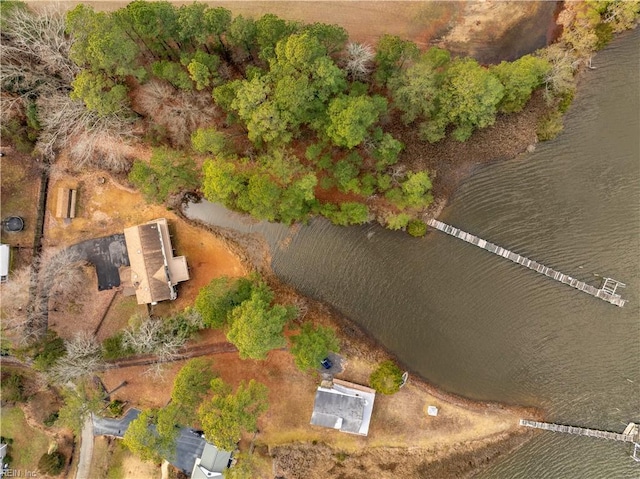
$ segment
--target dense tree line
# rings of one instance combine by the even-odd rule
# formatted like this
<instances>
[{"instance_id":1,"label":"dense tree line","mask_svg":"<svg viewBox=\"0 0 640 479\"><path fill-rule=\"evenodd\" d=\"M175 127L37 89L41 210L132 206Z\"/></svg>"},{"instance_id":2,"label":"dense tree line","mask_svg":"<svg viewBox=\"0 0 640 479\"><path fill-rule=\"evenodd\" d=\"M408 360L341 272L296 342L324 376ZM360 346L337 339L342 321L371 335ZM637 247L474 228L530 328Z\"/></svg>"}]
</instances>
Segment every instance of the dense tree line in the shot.
<instances>
[{"instance_id":1,"label":"dense tree line","mask_svg":"<svg viewBox=\"0 0 640 479\"><path fill-rule=\"evenodd\" d=\"M25 8L3 6L3 45L7 67L3 66L2 87L25 97L32 130L41 131L39 142L47 152L65 145L80 145L72 149L76 156L94 155L103 139L131 135L130 122L141 118L149 141L185 151L180 156L204 158L201 190L206 198L266 220L289 223L320 214L340 225L363 223L375 218L393 229L411 227L412 234L422 234L425 228L416 222L431 200L431 179L417 176L431 174L397 167L404 145L384 129L397 112L407 128L417 128L425 141L436 142L449 136L464 142L477 130L494 124L497 115L521 111L535 89L544 88L548 100L561 113L571 101L577 59L586 58L617 32L636 24L639 2L585 1L558 44L511 62L486 67L469 58L452 58L447 51L434 47L422 52L414 43L385 34L375 47L348 42L347 32L340 26L287 21L269 13L257 19L232 15L228 9L196 3L178 6L165 1L151 2L137 0L113 12L97 12L90 6L80 4L67 13L63 25L56 16L35 25ZM171 175L161 176L165 165L135 166L131 179L138 184L149 178L171 182ZM52 32L53 41L31 41L26 31L31 27ZM67 96L51 95L37 101L42 84L49 84ZM194 186L192 172L174 175L185 189ZM15 66L25 53L31 67L21 76ZM540 134L543 139L555 132L552 117ZM124 167L118 157L105 157L103 163ZM164 191L147 191L146 195L162 202ZM173 167L193 169L187 160ZM38 79L47 71L47 81Z\"/></svg>"},{"instance_id":2,"label":"dense tree line","mask_svg":"<svg viewBox=\"0 0 640 479\"><path fill-rule=\"evenodd\" d=\"M371 93L373 86L356 80L367 80L373 65L371 48L347 43L347 34L341 27L320 24L306 25L286 21L270 14L255 20L241 16L234 18L228 10L195 4L177 7L166 2L134 2L112 13L98 12L81 4L68 13L66 27L73 40L69 55L82 70L74 79L71 97L83 100L88 109L103 117L133 109L131 87L159 92L156 82L163 81L179 95L209 91L212 103L227 116L225 121L215 120L191 132L193 151L210 157L204 164L202 190L207 198L267 220L290 223L321 213L337 224L364 223L372 218L366 199L377 193L389 193L392 209L415 202L403 200L405 177L388 175L386 170L396 162L403 145L376 125L388 112L388 98ZM147 196L162 201L166 187L153 188L151 178L169 186L176 177L161 175L172 162L161 164L155 154L155 166L136 162L130 178L148 192ZM229 138L238 128L245 131L250 145ZM350 195L349 201L331 200L334 191ZM170 91L155 96L156 104L167 103ZM320 189L329 192L328 200L318 200ZM307 154L299 155L299 144L306 145ZM427 191L421 206L428 204L431 198ZM168 138L174 146L181 146L174 138ZM236 130L224 130L229 125Z\"/></svg>"}]
</instances>

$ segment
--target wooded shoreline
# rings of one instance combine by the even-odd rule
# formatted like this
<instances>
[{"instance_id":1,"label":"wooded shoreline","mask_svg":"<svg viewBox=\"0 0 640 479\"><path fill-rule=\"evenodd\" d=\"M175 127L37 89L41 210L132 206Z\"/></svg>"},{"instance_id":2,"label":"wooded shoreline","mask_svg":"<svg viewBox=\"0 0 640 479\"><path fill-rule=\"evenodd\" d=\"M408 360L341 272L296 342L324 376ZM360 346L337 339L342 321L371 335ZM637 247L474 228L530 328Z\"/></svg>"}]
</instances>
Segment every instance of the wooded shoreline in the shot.
<instances>
[{"instance_id":1,"label":"wooded shoreline","mask_svg":"<svg viewBox=\"0 0 640 479\"><path fill-rule=\"evenodd\" d=\"M274 458L276 471L288 478L322 476L329 460L333 466L332 473L345 475L344 467L353 474L365 465L390 476L424 474L430 477L466 477L527 441L535 433L521 430L514 418L525 416L543 419L543 412L535 409L469 400L450 394L412 375L410 386L396 399L409 402L407 391L424 401L440 401L448 407L456 408L452 429L459 435L446 438L446 428L441 426L439 438L428 438L431 425L422 421L417 445L412 445L411 420L421 416L419 407L412 403L414 417L409 417L409 407L401 420L392 414L394 398L381 398L378 404L380 429L368 440L355 442L332 436L292 444L276 434L277 424L266 427L260 454ZM431 191L423 177L395 195L395 201L413 207L424 206L427 193L435 199L428 210L417 212L423 220L437 215L455 193L457 186L481 165L493 161L506 160L533 149L541 134L542 123L552 133L557 130L562 115L572 99L572 85L550 103L543 89L538 89L520 113L498 113L494 125L477 129L469 141L464 143L452 138L453 126L449 127L447 138L431 145L421 140L419 130L403 127L400 112L391 113L382 126L405 144L403 165L408 171L393 172L408 181L419 172L434 172L436 180ZM208 231L224 242L229 252L248 270L259 270L279 298L306 305L309 321L337 328L343 344L343 353L351 359L350 379L365 383L373 364L388 359L399 361L368 333L328 305L302 296L291 287L282 283L271 271L269 249L261 238L212 227L187 219L180 211L180 193L192 187L191 178L179 177L174 182L177 192L167 194L160 202L177 210L182 219ZM574 71L581 71L593 52L591 48L612 32L608 31L594 37L588 35L594 27L579 6L565 9L566 26L579 24L581 29L577 34L568 29L563 51L574 51L574 60L583 66L571 68L572 82ZM494 419L490 434L482 428L462 433L464 424L472 415L475 421L484 414ZM324 188L324 199L352 200L352 185L339 192L332 187ZM405 229L410 221L395 210L385 221L394 229ZM26 103L27 124L34 130L37 125L36 102ZM325 126L325 134L348 146L352 140L336 133L336 125ZM403 434L395 430L386 434L383 427L394 420L407 425ZM150 161L148 148L142 156L136 156L139 171L154 161L155 150ZM166 150L157 154L170 166L183 163L184 158L175 159ZM168 178L150 181L141 173L140 189L147 194L143 186L164 184ZM340 108L348 109L352 97L340 92ZM393 469L383 469L389 465L379 459L393 457ZM324 212L341 222L335 211L329 208ZM371 100L372 111L380 108L381 101ZM101 145L108 149L117 141L112 138ZM133 100L134 112L140 105L137 95ZM315 161L314 153L307 150L308 161ZM418 186L418 194L408 194L412 186ZM294 436L303 430L297 425L291 432ZM128 77L126 85L140 86ZM362 211L357 211L357 222L362 220ZM382 142L385 137L378 135L377 141ZM464 127L458 134L467 135Z\"/></svg>"}]
</instances>

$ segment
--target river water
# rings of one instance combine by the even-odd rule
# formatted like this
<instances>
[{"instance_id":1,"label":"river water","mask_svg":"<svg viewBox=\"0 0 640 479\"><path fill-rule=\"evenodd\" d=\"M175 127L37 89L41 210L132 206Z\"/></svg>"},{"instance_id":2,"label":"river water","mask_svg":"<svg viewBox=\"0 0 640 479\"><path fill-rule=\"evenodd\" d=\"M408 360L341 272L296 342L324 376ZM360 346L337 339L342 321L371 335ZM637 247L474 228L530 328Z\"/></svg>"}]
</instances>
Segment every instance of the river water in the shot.
<instances>
[{"instance_id":1,"label":"river water","mask_svg":"<svg viewBox=\"0 0 640 479\"><path fill-rule=\"evenodd\" d=\"M306 294L330 303L362 326L418 374L444 389L470 398L542 407L551 421L621 432L629 421L640 422L640 29L623 35L593 59L593 67L583 77L575 100L566 117L565 130L556 140L539 145L535 153L485 167L464 183L440 219L492 242L599 287L601 274L627 283L622 296L629 301L624 309L608 304L440 232L431 232L426 238L417 239L373 225L341 229L319 219L293 232L280 225L243 222L240 217L207 202L187 207L187 216L264 235L272 246L272 268L284 280ZM525 446L480 475L484 478L640 478L640 464L630 459L631 445L596 439L543 432Z\"/></svg>"}]
</instances>

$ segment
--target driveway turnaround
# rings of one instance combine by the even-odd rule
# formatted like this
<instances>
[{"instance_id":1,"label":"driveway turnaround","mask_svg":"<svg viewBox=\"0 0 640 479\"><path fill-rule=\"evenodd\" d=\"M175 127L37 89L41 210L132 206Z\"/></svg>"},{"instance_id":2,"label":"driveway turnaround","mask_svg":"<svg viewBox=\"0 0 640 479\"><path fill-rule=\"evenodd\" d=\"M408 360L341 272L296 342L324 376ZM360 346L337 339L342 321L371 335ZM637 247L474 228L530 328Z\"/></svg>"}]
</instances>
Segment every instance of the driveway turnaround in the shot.
<instances>
[{"instance_id":1,"label":"driveway turnaround","mask_svg":"<svg viewBox=\"0 0 640 479\"><path fill-rule=\"evenodd\" d=\"M130 265L125 241L124 234L116 234L110 236L88 240L82 242L72 246L68 249L78 253L82 259L92 263L96 269L98 280L98 291L111 289L120 285L119 267Z\"/></svg>"},{"instance_id":2,"label":"driveway turnaround","mask_svg":"<svg viewBox=\"0 0 640 479\"><path fill-rule=\"evenodd\" d=\"M137 418L141 412L137 409L131 407L123 418L119 419L104 418L94 415L93 416L93 433L95 436L102 435L107 435L122 438L128 427L130 422Z\"/></svg>"},{"instance_id":3,"label":"driveway turnaround","mask_svg":"<svg viewBox=\"0 0 640 479\"><path fill-rule=\"evenodd\" d=\"M334 376L344 371L343 364L343 357L338 354L333 352L329 352L328 356L327 356L331 363L331 366L328 370L320 365L318 367L318 371L324 375L329 375Z\"/></svg>"}]
</instances>

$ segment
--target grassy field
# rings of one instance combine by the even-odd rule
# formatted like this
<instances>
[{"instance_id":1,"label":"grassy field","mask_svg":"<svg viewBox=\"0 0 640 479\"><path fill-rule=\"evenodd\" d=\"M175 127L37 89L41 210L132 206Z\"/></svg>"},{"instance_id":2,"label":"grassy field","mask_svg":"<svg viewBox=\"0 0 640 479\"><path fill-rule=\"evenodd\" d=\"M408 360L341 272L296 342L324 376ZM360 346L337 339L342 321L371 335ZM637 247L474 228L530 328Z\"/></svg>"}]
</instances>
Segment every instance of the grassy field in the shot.
<instances>
[{"instance_id":1,"label":"grassy field","mask_svg":"<svg viewBox=\"0 0 640 479\"><path fill-rule=\"evenodd\" d=\"M12 438L14 442L10 447L10 454L12 457L11 469L21 471L23 478L27 471L35 471L41 455L47 452L49 444L49 438L43 433L30 427L25 420L23 411L17 407L3 407L0 411L0 427L2 435L8 438Z\"/></svg>"},{"instance_id":2,"label":"grassy field","mask_svg":"<svg viewBox=\"0 0 640 479\"><path fill-rule=\"evenodd\" d=\"M285 19L309 23L318 22L341 25L348 31L352 40L374 44L385 33L396 35L415 41L421 46L427 46L430 40L444 33L465 5L463 2L369 1L331 1L315 2L306 0L290 1L273 1L257 0L250 1L225 0L221 1L203 1L211 6L221 6L231 10L234 15L241 15L257 18L267 13L273 13ZM70 0L57 2L63 9L72 8L79 3L90 4L95 10L110 11L126 6L129 2L125 0ZM50 3L42 0L26 0L35 8L41 8ZM172 1L177 4L186 2Z\"/></svg>"}]
</instances>

